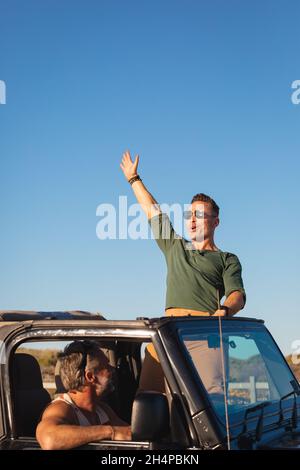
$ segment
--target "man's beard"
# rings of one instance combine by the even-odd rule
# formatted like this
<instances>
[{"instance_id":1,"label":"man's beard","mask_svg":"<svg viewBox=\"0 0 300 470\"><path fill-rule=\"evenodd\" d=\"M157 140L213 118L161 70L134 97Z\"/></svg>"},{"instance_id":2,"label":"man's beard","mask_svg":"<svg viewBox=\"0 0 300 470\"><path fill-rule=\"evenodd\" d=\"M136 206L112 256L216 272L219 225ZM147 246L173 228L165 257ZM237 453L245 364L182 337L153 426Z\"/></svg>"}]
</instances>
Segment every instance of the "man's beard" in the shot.
<instances>
[{"instance_id":1,"label":"man's beard","mask_svg":"<svg viewBox=\"0 0 300 470\"><path fill-rule=\"evenodd\" d=\"M106 396L111 393L115 390L115 387L114 382L112 378L109 378L106 383L103 383L97 384L96 388L96 392L98 396L102 396L100 397Z\"/></svg>"},{"instance_id":2,"label":"man's beard","mask_svg":"<svg viewBox=\"0 0 300 470\"><path fill-rule=\"evenodd\" d=\"M115 387L113 379L111 377L107 383L105 388L103 392L104 396L105 395L112 393L115 389Z\"/></svg>"}]
</instances>

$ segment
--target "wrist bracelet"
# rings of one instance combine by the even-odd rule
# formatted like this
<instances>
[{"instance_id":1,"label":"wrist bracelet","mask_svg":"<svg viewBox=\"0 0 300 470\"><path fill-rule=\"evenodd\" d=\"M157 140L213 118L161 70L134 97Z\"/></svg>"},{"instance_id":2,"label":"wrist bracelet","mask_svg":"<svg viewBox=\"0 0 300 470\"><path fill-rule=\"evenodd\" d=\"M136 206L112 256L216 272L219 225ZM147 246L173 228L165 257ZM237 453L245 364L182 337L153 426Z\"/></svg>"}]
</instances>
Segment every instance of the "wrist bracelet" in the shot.
<instances>
[{"instance_id":1,"label":"wrist bracelet","mask_svg":"<svg viewBox=\"0 0 300 470\"><path fill-rule=\"evenodd\" d=\"M221 310L225 310L226 314L225 312L225 316L229 316L229 307L224 305L221 305L220 308Z\"/></svg>"},{"instance_id":2,"label":"wrist bracelet","mask_svg":"<svg viewBox=\"0 0 300 470\"><path fill-rule=\"evenodd\" d=\"M139 175L137 175L133 177L128 180L128 181L132 186L133 182L140 180L138 181L142 181L142 180Z\"/></svg>"}]
</instances>

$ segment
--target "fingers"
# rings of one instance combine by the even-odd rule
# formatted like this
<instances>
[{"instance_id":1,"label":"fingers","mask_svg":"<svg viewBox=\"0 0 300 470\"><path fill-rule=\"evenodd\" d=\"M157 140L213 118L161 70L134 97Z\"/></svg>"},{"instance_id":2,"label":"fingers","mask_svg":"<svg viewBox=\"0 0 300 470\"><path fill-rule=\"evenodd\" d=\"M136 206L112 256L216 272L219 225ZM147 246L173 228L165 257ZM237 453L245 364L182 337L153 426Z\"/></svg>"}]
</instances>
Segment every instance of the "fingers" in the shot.
<instances>
[{"instance_id":1,"label":"fingers","mask_svg":"<svg viewBox=\"0 0 300 470\"><path fill-rule=\"evenodd\" d=\"M129 163L127 159L124 157L122 159L122 164L125 166Z\"/></svg>"},{"instance_id":2,"label":"fingers","mask_svg":"<svg viewBox=\"0 0 300 470\"><path fill-rule=\"evenodd\" d=\"M219 310L216 310L212 316L222 316L222 313L224 313L219 311Z\"/></svg>"},{"instance_id":3,"label":"fingers","mask_svg":"<svg viewBox=\"0 0 300 470\"><path fill-rule=\"evenodd\" d=\"M131 156L130 157L130 153L129 151L125 151L123 154L123 158L125 162L129 162L132 163Z\"/></svg>"},{"instance_id":4,"label":"fingers","mask_svg":"<svg viewBox=\"0 0 300 470\"><path fill-rule=\"evenodd\" d=\"M221 312L217 311L217 313L216 311L214 315L217 316L219 316L222 317L227 315L223 312Z\"/></svg>"},{"instance_id":5,"label":"fingers","mask_svg":"<svg viewBox=\"0 0 300 470\"><path fill-rule=\"evenodd\" d=\"M132 163L135 167L136 168L139 162L139 155L137 154L135 158L134 163L131 158L130 153L129 151L125 151L123 154L122 159L122 163L123 167L121 166L122 169L130 164L132 165Z\"/></svg>"}]
</instances>

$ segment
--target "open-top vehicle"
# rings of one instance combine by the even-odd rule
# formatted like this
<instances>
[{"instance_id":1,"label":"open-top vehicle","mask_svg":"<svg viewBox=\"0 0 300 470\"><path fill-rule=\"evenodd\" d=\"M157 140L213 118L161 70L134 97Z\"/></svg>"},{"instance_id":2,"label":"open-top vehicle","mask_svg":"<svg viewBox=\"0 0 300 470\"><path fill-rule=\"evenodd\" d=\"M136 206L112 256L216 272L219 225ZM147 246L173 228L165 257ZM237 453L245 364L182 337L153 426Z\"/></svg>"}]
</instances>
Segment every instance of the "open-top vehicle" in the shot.
<instances>
[{"instance_id":1,"label":"open-top vehicle","mask_svg":"<svg viewBox=\"0 0 300 470\"><path fill-rule=\"evenodd\" d=\"M298 417L300 404L300 390L298 382L273 338L261 320L237 317L222 319L222 330L218 317L184 317L140 318L136 320L105 320L101 315L84 312L45 312L1 311L0 317L1 362L0 399L0 449L39 449L34 433L43 410L55 394L63 392L55 366L57 353L75 339L92 339L97 341L115 368L115 389L108 399L110 404L121 417L132 425L132 441L102 441L88 444L85 449L242 449L300 448L300 421ZM153 343L165 375L166 394L149 390L137 393L145 345ZM223 393L211 393L206 387L202 372L215 365L207 363L196 345L207 343L207 349L220 349L223 354Z\"/></svg>"}]
</instances>

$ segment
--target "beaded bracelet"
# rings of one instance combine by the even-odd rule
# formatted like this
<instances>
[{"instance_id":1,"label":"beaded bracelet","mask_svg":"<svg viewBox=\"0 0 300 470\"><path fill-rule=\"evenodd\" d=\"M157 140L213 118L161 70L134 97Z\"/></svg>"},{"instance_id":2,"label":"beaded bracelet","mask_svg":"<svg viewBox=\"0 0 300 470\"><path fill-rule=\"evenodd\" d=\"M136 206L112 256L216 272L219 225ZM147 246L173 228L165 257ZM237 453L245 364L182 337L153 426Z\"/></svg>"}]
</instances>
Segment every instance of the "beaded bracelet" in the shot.
<instances>
[{"instance_id":1,"label":"beaded bracelet","mask_svg":"<svg viewBox=\"0 0 300 470\"><path fill-rule=\"evenodd\" d=\"M132 186L133 182L138 181L142 181L142 180L139 175L137 175L133 177L128 180L128 181Z\"/></svg>"}]
</instances>

